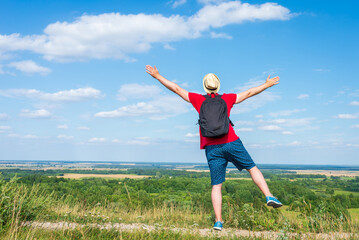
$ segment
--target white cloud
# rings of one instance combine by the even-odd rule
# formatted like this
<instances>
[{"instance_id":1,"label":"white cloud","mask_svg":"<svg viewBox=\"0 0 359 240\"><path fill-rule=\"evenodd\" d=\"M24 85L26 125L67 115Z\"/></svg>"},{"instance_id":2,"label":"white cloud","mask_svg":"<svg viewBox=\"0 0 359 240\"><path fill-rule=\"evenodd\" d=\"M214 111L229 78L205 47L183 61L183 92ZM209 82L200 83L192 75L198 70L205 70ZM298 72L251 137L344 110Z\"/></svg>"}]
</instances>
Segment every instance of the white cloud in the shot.
<instances>
[{"instance_id":1,"label":"white cloud","mask_svg":"<svg viewBox=\"0 0 359 240\"><path fill-rule=\"evenodd\" d=\"M291 142L285 145L290 146L297 146L301 145L301 142L297 141L292 141L294 142Z\"/></svg>"},{"instance_id":2,"label":"white cloud","mask_svg":"<svg viewBox=\"0 0 359 240\"><path fill-rule=\"evenodd\" d=\"M30 60L24 60L26 61L12 62L8 64L9 67L13 67L20 71L31 74L34 73L39 73L44 75L50 73L51 71L51 70L45 67L37 65L36 63Z\"/></svg>"},{"instance_id":3,"label":"white cloud","mask_svg":"<svg viewBox=\"0 0 359 240\"><path fill-rule=\"evenodd\" d=\"M357 114L339 114L335 117L337 118L342 119L356 119L358 118Z\"/></svg>"},{"instance_id":4,"label":"white cloud","mask_svg":"<svg viewBox=\"0 0 359 240\"><path fill-rule=\"evenodd\" d=\"M119 143L123 143L129 145L138 145L142 146L151 144L152 143L156 141L147 136L142 136L144 137L137 137L133 139L125 141L120 140L116 139L115 139L111 142Z\"/></svg>"},{"instance_id":5,"label":"white cloud","mask_svg":"<svg viewBox=\"0 0 359 240\"><path fill-rule=\"evenodd\" d=\"M58 135L57 138L59 139L63 139L70 140L74 138L73 136L65 135Z\"/></svg>"},{"instance_id":6,"label":"white cloud","mask_svg":"<svg viewBox=\"0 0 359 240\"><path fill-rule=\"evenodd\" d=\"M265 121L262 120L261 122L271 123L274 124L278 124L289 127L302 126L307 126L311 125L311 124L314 119L315 118L295 118L289 119L279 118L281 119L276 119Z\"/></svg>"},{"instance_id":7,"label":"white cloud","mask_svg":"<svg viewBox=\"0 0 359 240\"><path fill-rule=\"evenodd\" d=\"M349 104L352 106L359 106L359 101L353 101Z\"/></svg>"},{"instance_id":8,"label":"white cloud","mask_svg":"<svg viewBox=\"0 0 359 240\"><path fill-rule=\"evenodd\" d=\"M307 110L305 109L295 109L291 110L284 110L277 112L269 113L270 116L274 117L285 116L289 116L293 114L294 113L296 113L301 112Z\"/></svg>"},{"instance_id":9,"label":"white cloud","mask_svg":"<svg viewBox=\"0 0 359 240\"><path fill-rule=\"evenodd\" d=\"M11 138L15 138L26 139L40 139L40 137L36 135L28 134L24 135L14 134L16 133L13 133L6 135Z\"/></svg>"},{"instance_id":10,"label":"white cloud","mask_svg":"<svg viewBox=\"0 0 359 240\"><path fill-rule=\"evenodd\" d=\"M189 87L190 86L189 83L185 82L183 83L182 83L179 85L185 88Z\"/></svg>"},{"instance_id":11,"label":"white cloud","mask_svg":"<svg viewBox=\"0 0 359 240\"><path fill-rule=\"evenodd\" d=\"M188 107L186 103L181 99L177 96L161 96L154 100L147 102L140 102L135 104L124 106L112 111L104 112L97 112L94 117L109 118L133 117L142 116L147 116L151 119L156 120L164 119L173 116L184 113L188 111Z\"/></svg>"},{"instance_id":12,"label":"white cloud","mask_svg":"<svg viewBox=\"0 0 359 240\"><path fill-rule=\"evenodd\" d=\"M11 129L11 127L9 126L0 126L0 133L6 132L7 131Z\"/></svg>"},{"instance_id":13,"label":"white cloud","mask_svg":"<svg viewBox=\"0 0 359 240\"><path fill-rule=\"evenodd\" d=\"M212 4L216 4L227 1L228 0L197 0L197 2L205 5Z\"/></svg>"},{"instance_id":14,"label":"white cloud","mask_svg":"<svg viewBox=\"0 0 359 240\"><path fill-rule=\"evenodd\" d=\"M16 138L21 136L18 134L11 133L11 134L6 135L11 138Z\"/></svg>"},{"instance_id":15,"label":"white cloud","mask_svg":"<svg viewBox=\"0 0 359 240\"><path fill-rule=\"evenodd\" d=\"M282 134L285 135L292 135L294 133L290 131L283 131Z\"/></svg>"},{"instance_id":16,"label":"white cloud","mask_svg":"<svg viewBox=\"0 0 359 240\"><path fill-rule=\"evenodd\" d=\"M101 59L108 58L123 59L129 61L134 60L128 55L134 53L141 53L149 51L153 44L160 43L167 43L189 39L200 38L204 32L214 28L219 28L231 24L240 24L247 21L288 20L293 16L288 9L275 3L254 4L242 3L238 1L221 2L216 5L206 5L192 16L171 15L167 17L160 14L146 14L142 13L136 14L106 13L97 15L83 15L72 22L57 22L50 24L44 29L44 33L40 35L30 35L22 36L17 33L6 35L0 35L0 54L4 55L9 52L24 51L29 51L43 55L46 60L69 61L91 59Z\"/></svg>"},{"instance_id":17,"label":"white cloud","mask_svg":"<svg viewBox=\"0 0 359 240\"><path fill-rule=\"evenodd\" d=\"M304 100L304 99L308 99L309 97L309 95L307 94L301 94L297 96L297 99Z\"/></svg>"},{"instance_id":18,"label":"white cloud","mask_svg":"<svg viewBox=\"0 0 359 240\"><path fill-rule=\"evenodd\" d=\"M8 120L9 118L9 116L5 113L0 113L0 120Z\"/></svg>"},{"instance_id":19,"label":"white cloud","mask_svg":"<svg viewBox=\"0 0 359 240\"><path fill-rule=\"evenodd\" d=\"M256 126L261 130L274 131L280 131L282 130L281 134L287 135L292 134L292 132L287 130L283 130L284 127L305 127L305 129L315 129L311 126L315 118L281 118L268 120L260 119L257 121L236 121L234 126L238 127L245 126L242 130L251 129ZM241 131L241 128L237 129Z\"/></svg>"},{"instance_id":20,"label":"white cloud","mask_svg":"<svg viewBox=\"0 0 359 240\"><path fill-rule=\"evenodd\" d=\"M263 145L257 144L248 144L247 146L250 148L263 148Z\"/></svg>"},{"instance_id":21,"label":"white cloud","mask_svg":"<svg viewBox=\"0 0 359 240\"><path fill-rule=\"evenodd\" d=\"M264 91L259 94L248 99L240 103L232 109L231 113L234 114L242 113L251 111L261 107L270 102L280 99L281 97L277 94L273 92L269 91ZM240 92L242 92L254 87L256 87L263 84L265 82L261 80L250 80L242 86L235 89L235 91Z\"/></svg>"},{"instance_id":22,"label":"white cloud","mask_svg":"<svg viewBox=\"0 0 359 240\"><path fill-rule=\"evenodd\" d=\"M49 118L53 115L50 112L44 109L41 109L32 111L27 109L22 109L20 115L21 117L30 118Z\"/></svg>"},{"instance_id":23,"label":"white cloud","mask_svg":"<svg viewBox=\"0 0 359 240\"><path fill-rule=\"evenodd\" d=\"M62 108L62 106L60 102L48 102L43 101L39 102L33 103L33 107L39 109L57 109Z\"/></svg>"},{"instance_id":24,"label":"white cloud","mask_svg":"<svg viewBox=\"0 0 359 240\"><path fill-rule=\"evenodd\" d=\"M220 38L229 39L229 40L233 38L233 37L225 33L221 33L211 32L210 34L211 38Z\"/></svg>"},{"instance_id":25,"label":"white cloud","mask_svg":"<svg viewBox=\"0 0 359 240\"><path fill-rule=\"evenodd\" d=\"M350 143L349 143L347 144L346 145L346 146L351 147L359 147L359 144L355 143L354 144Z\"/></svg>"},{"instance_id":26,"label":"white cloud","mask_svg":"<svg viewBox=\"0 0 359 240\"><path fill-rule=\"evenodd\" d=\"M150 143L149 141L139 140L130 140L126 142L126 144L133 145L149 145Z\"/></svg>"},{"instance_id":27,"label":"white cloud","mask_svg":"<svg viewBox=\"0 0 359 240\"><path fill-rule=\"evenodd\" d=\"M58 125L57 128L60 129L68 129L68 125L66 124L62 125Z\"/></svg>"},{"instance_id":28,"label":"white cloud","mask_svg":"<svg viewBox=\"0 0 359 240\"><path fill-rule=\"evenodd\" d=\"M120 101L124 101L128 99L142 99L153 98L159 95L162 91L158 86L154 85L147 85L134 83L132 84L126 84L122 85L118 91L117 97Z\"/></svg>"},{"instance_id":29,"label":"white cloud","mask_svg":"<svg viewBox=\"0 0 359 240\"><path fill-rule=\"evenodd\" d=\"M317 68L318 69L313 69L314 71L321 72L329 72L330 70L329 69Z\"/></svg>"},{"instance_id":30,"label":"white cloud","mask_svg":"<svg viewBox=\"0 0 359 240\"><path fill-rule=\"evenodd\" d=\"M252 126L256 124L255 122L251 121L244 121L240 120L238 121L237 121L233 124L236 126L241 125L245 125Z\"/></svg>"},{"instance_id":31,"label":"white cloud","mask_svg":"<svg viewBox=\"0 0 359 240\"><path fill-rule=\"evenodd\" d=\"M183 5L188 1L186 0L178 0L174 1L174 2L172 6L172 8L177 8L179 6Z\"/></svg>"},{"instance_id":32,"label":"white cloud","mask_svg":"<svg viewBox=\"0 0 359 240\"><path fill-rule=\"evenodd\" d=\"M249 132L253 131L253 128L241 128L237 129L239 132Z\"/></svg>"},{"instance_id":33,"label":"white cloud","mask_svg":"<svg viewBox=\"0 0 359 240\"><path fill-rule=\"evenodd\" d=\"M353 128L359 128L359 124L355 125L350 126Z\"/></svg>"},{"instance_id":34,"label":"white cloud","mask_svg":"<svg viewBox=\"0 0 359 240\"><path fill-rule=\"evenodd\" d=\"M177 125L174 127L178 129L185 130L191 128L191 126L185 125Z\"/></svg>"},{"instance_id":35,"label":"white cloud","mask_svg":"<svg viewBox=\"0 0 359 240\"><path fill-rule=\"evenodd\" d=\"M239 24L245 21L266 20L288 20L291 16L290 12L288 9L281 6L275 3L266 3L259 5L253 5L246 3L242 3L239 1L231 1L229 2L224 2L217 5L206 5L201 9L193 16L189 20L190 24L196 29L200 31L206 30L210 28L217 28L222 27L226 25L233 24Z\"/></svg>"},{"instance_id":36,"label":"white cloud","mask_svg":"<svg viewBox=\"0 0 359 240\"><path fill-rule=\"evenodd\" d=\"M188 133L184 136L187 137L191 137L189 138L194 137L199 137L199 133Z\"/></svg>"},{"instance_id":37,"label":"white cloud","mask_svg":"<svg viewBox=\"0 0 359 240\"><path fill-rule=\"evenodd\" d=\"M82 88L66 90L53 93L47 93L34 89L18 89L0 90L0 96L11 97L22 97L26 98L42 100L47 101L71 102L88 100L93 99L98 99L103 97L99 90L92 88L88 87L86 88Z\"/></svg>"},{"instance_id":38,"label":"white cloud","mask_svg":"<svg viewBox=\"0 0 359 240\"><path fill-rule=\"evenodd\" d=\"M260 126L259 128L260 130L269 131L279 131L283 130L282 128L276 125L266 125L264 126Z\"/></svg>"},{"instance_id":39,"label":"white cloud","mask_svg":"<svg viewBox=\"0 0 359 240\"><path fill-rule=\"evenodd\" d=\"M159 113L160 110L152 105L144 102L139 103L127 106L121 107L115 110L106 112L100 112L95 114L95 117L110 118L122 117L126 117L131 116L131 117L136 116L152 114Z\"/></svg>"},{"instance_id":40,"label":"white cloud","mask_svg":"<svg viewBox=\"0 0 359 240\"><path fill-rule=\"evenodd\" d=\"M87 141L90 142L106 142L107 141L106 138L100 138L95 137L91 138Z\"/></svg>"},{"instance_id":41,"label":"white cloud","mask_svg":"<svg viewBox=\"0 0 359 240\"><path fill-rule=\"evenodd\" d=\"M174 47L167 43L166 44L165 43L163 47L165 48L163 49L170 50L176 50Z\"/></svg>"},{"instance_id":42,"label":"white cloud","mask_svg":"<svg viewBox=\"0 0 359 240\"><path fill-rule=\"evenodd\" d=\"M76 129L81 130L85 130L83 131L90 130L90 128L85 126L80 126Z\"/></svg>"},{"instance_id":43,"label":"white cloud","mask_svg":"<svg viewBox=\"0 0 359 240\"><path fill-rule=\"evenodd\" d=\"M3 70L2 64L0 64L0 74L4 74L5 72Z\"/></svg>"}]
</instances>

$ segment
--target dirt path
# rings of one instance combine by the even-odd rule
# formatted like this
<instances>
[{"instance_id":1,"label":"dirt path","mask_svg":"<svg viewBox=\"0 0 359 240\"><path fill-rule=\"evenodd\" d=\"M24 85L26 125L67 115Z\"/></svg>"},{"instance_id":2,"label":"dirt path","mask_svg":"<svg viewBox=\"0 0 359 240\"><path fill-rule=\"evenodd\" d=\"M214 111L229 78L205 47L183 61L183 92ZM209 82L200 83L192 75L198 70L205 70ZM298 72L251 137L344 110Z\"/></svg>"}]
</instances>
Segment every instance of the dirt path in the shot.
<instances>
[{"instance_id":1,"label":"dirt path","mask_svg":"<svg viewBox=\"0 0 359 240\"><path fill-rule=\"evenodd\" d=\"M231 228L227 228L222 231L215 231L211 229L201 229L194 227L193 229L181 228L172 228L157 226L153 226L140 223L127 224L123 223L88 224L84 224L64 222L24 222L23 226L53 230L73 229L77 228L90 227L109 230L114 229L120 231L129 231L144 230L148 231L163 230L177 232L185 232L193 234L198 234L203 237L211 237L215 236L220 237L259 237L265 239L290 239L294 238L298 239L359 239L359 234L347 233L340 233L336 232L328 233L289 233L266 231L256 231L240 230Z\"/></svg>"},{"instance_id":2,"label":"dirt path","mask_svg":"<svg viewBox=\"0 0 359 240\"><path fill-rule=\"evenodd\" d=\"M148 177L152 177L151 176L143 175L122 174L84 174L70 173L66 173L62 176L57 176L57 178L67 178L72 179L91 178L106 178L121 179L128 178L135 179L139 179Z\"/></svg>"}]
</instances>

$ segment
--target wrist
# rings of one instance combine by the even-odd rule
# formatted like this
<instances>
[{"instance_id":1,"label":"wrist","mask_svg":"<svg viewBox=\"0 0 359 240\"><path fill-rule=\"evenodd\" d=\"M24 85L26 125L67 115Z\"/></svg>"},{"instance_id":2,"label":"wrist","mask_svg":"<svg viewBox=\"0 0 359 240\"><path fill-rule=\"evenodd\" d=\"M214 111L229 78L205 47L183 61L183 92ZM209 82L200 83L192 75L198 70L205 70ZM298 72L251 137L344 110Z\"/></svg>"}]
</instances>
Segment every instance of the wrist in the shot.
<instances>
[{"instance_id":1,"label":"wrist","mask_svg":"<svg viewBox=\"0 0 359 240\"><path fill-rule=\"evenodd\" d=\"M264 84L266 88L268 88L272 86L273 85L268 82L267 82Z\"/></svg>"},{"instance_id":2,"label":"wrist","mask_svg":"<svg viewBox=\"0 0 359 240\"><path fill-rule=\"evenodd\" d=\"M160 78L159 77L159 74L153 74L152 77L156 79Z\"/></svg>"}]
</instances>

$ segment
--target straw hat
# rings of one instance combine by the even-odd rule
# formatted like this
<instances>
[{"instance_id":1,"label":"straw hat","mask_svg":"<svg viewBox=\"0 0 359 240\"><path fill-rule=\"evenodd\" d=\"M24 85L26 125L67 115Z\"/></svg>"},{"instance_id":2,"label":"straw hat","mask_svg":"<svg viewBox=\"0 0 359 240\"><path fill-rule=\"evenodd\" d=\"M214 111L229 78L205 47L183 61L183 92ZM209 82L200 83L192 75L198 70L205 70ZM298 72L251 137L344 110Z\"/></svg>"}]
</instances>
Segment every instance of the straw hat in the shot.
<instances>
[{"instance_id":1,"label":"straw hat","mask_svg":"<svg viewBox=\"0 0 359 240\"><path fill-rule=\"evenodd\" d=\"M205 92L210 94L211 93L217 93L219 91L220 87L220 81L218 77L214 74L213 73L209 73L205 75L203 79L203 87Z\"/></svg>"}]
</instances>

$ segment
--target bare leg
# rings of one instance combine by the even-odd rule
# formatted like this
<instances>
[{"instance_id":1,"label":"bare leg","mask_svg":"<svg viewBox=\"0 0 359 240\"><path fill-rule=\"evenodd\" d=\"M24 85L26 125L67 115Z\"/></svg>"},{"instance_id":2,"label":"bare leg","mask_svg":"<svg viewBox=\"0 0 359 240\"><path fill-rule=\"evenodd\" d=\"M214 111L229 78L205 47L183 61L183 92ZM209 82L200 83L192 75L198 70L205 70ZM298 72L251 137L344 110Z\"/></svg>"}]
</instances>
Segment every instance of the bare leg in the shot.
<instances>
[{"instance_id":1,"label":"bare leg","mask_svg":"<svg viewBox=\"0 0 359 240\"><path fill-rule=\"evenodd\" d=\"M213 185L212 190L211 199L212 197L212 202L215 214L216 219L216 223L218 221L223 221L222 218L221 212L222 208L222 194L221 192L222 184L217 184L219 185Z\"/></svg>"},{"instance_id":2,"label":"bare leg","mask_svg":"<svg viewBox=\"0 0 359 240\"><path fill-rule=\"evenodd\" d=\"M263 193L266 196L272 196L265 180L260 170L255 166L256 167L250 168L252 169L247 170L250 174L254 182L259 188Z\"/></svg>"}]
</instances>

